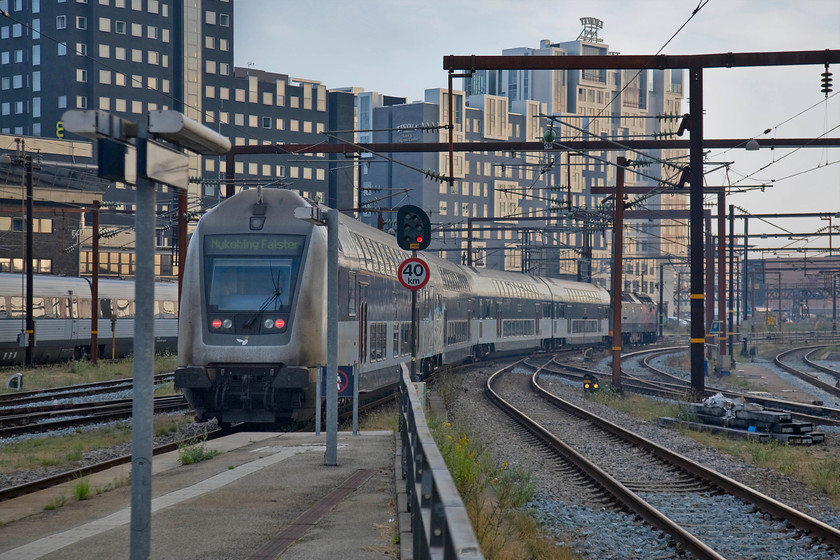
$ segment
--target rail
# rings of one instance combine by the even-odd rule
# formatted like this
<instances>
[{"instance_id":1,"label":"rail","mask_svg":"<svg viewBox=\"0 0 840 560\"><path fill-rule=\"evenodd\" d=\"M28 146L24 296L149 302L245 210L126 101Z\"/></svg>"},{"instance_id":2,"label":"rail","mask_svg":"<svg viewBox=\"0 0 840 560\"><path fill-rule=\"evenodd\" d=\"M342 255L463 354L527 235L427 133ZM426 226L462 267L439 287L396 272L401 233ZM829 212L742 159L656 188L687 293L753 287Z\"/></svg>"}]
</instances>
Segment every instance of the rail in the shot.
<instances>
[{"instance_id":1,"label":"rail","mask_svg":"<svg viewBox=\"0 0 840 560\"><path fill-rule=\"evenodd\" d=\"M408 368L403 364L401 368L400 391L400 428L402 447L402 475L405 480L408 506L410 512L413 538L412 547L414 560L441 559L480 560L484 558L462 500L428 426L418 390L422 390L423 385L411 382Z\"/></svg>"}]
</instances>

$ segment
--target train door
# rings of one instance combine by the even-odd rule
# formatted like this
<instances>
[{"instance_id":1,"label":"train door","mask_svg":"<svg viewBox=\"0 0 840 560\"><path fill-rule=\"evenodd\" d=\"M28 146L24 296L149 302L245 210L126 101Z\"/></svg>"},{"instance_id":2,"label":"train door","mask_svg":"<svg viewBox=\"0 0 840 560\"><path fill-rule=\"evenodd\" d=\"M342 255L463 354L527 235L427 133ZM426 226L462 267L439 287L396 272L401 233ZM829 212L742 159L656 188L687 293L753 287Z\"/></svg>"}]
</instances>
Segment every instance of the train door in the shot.
<instances>
[{"instance_id":1,"label":"train door","mask_svg":"<svg viewBox=\"0 0 840 560\"><path fill-rule=\"evenodd\" d=\"M67 296L63 296L63 308L64 328L63 337L66 342L62 344L59 357L60 360L73 358L78 359L83 357L76 352L76 348L79 337L79 317L80 313L78 296L76 296L72 290L69 290Z\"/></svg>"},{"instance_id":2,"label":"train door","mask_svg":"<svg viewBox=\"0 0 840 560\"><path fill-rule=\"evenodd\" d=\"M497 339L500 339L502 335L502 317L501 304L499 300L495 300L495 312L497 332L496 335Z\"/></svg>"}]
</instances>

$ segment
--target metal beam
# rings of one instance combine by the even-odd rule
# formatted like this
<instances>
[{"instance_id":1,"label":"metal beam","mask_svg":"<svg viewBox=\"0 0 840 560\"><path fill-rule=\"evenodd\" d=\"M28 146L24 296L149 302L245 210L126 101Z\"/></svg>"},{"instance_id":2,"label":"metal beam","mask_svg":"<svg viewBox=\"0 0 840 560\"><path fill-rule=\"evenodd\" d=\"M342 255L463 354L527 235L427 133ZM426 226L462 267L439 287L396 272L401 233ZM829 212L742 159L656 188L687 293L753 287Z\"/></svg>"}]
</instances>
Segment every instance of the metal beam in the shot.
<instances>
[{"instance_id":1,"label":"metal beam","mask_svg":"<svg viewBox=\"0 0 840 560\"><path fill-rule=\"evenodd\" d=\"M689 149L690 140L623 140L618 146L615 141L601 140L567 140L558 139L548 151L543 142L504 141L492 142L453 142L452 149L456 152L498 151L529 152L600 151L623 151L627 149L644 150L662 149L671 150ZM449 151L449 143L431 142L427 143L385 143L329 144L322 143L304 144L234 145L227 155L228 161L240 154L273 154L296 155L303 153L329 153L353 154L363 152L379 153L418 152L440 153ZM762 148L840 147L840 138L782 138L757 140ZM746 137L737 139L705 139L702 145L704 149L722 149L743 148L750 139Z\"/></svg>"},{"instance_id":2,"label":"metal beam","mask_svg":"<svg viewBox=\"0 0 840 560\"><path fill-rule=\"evenodd\" d=\"M477 70L524 69L539 70L622 69L658 69L719 68L774 66L817 65L840 62L840 50L827 50L797 51L705 54L687 55L618 55L596 56L509 56L505 55L483 56L469 55L463 56L449 55L443 57L443 69L448 71L463 70L473 72Z\"/></svg>"}]
</instances>

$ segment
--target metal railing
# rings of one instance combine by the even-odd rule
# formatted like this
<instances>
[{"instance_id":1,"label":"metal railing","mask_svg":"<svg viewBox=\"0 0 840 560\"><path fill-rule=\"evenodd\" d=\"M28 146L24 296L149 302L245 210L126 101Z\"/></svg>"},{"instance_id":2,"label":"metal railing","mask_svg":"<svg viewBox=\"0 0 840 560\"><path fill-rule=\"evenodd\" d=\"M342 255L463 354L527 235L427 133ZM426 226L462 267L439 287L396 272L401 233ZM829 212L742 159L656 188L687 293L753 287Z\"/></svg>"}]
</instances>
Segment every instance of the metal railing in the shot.
<instances>
[{"instance_id":1,"label":"metal railing","mask_svg":"<svg viewBox=\"0 0 840 560\"><path fill-rule=\"evenodd\" d=\"M402 447L402 475L406 485L408 508L411 515L413 559L417 560L444 559L484 560L464 505L441 454L428 427L422 402L418 391L425 385L411 382L408 369L403 363L401 367L400 428Z\"/></svg>"}]
</instances>

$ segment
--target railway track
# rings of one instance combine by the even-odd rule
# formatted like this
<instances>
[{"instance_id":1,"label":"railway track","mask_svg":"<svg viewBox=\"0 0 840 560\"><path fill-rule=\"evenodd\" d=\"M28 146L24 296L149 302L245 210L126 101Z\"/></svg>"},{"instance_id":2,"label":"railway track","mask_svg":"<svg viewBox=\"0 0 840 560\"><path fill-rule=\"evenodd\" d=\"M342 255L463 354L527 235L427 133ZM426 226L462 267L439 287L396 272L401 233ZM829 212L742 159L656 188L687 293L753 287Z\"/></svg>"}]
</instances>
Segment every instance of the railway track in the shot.
<instances>
[{"instance_id":1,"label":"railway track","mask_svg":"<svg viewBox=\"0 0 840 560\"><path fill-rule=\"evenodd\" d=\"M33 391L24 391L0 394L0 411L7 407L18 407L30 404L60 399L71 399L116 392L122 390L129 390L132 386L132 378L121 379L58 387ZM171 372L154 375L154 384L166 383L174 378L174 374Z\"/></svg>"},{"instance_id":2,"label":"railway track","mask_svg":"<svg viewBox=\"0 0 840 560\"><path fill-rule=\"evenodd\" d=\"M597 485L611 496L615 509L628 509L651 525L668 534L672 540L675 555L690 552L693 558L717 559L731 558L783 557L791 559L833 558L840 550L840 531L779 502L557 398L539 384L540 369L530 376L504 368L489 378L485 390L488 397L511 417L529 430L565 462L575 467L582 478L596 481ZM540 398L530 395L533 390Z\"/></svg>"},{"instance_id":3,"label":"railway track","mask_svg":"<svg viewBox=\"0 0 840 560\"><path fill-rule=\"evenodd\" d=\"M622 361L639 360L648 373L628 373L622 364L622 390L653 396L684 401L697 399L691 393L690 382L684 377L667 371L653 365L653 360L664 354L685 351L685 347L673 347L644 350L622 355ZM727 397L760 404L768 409L789 412L795 419L821 425L840 425L840 409L817 404L792 401L741 391L736 391L706 384L705 397L720 393ZM545 366L545 370L572 379L581 381L587 375L606 380L610 379L610 374L555 360ZM810 347L811 355L821 347ZM781 357L794 351L785 351ZM803 376L814 376L803 372Z\"/></svg>"},{"instance_id":4,"label":"railway track","mask_svg":"<svg viewBox=\"0 0 840 560\"><path fill-rule=\"evenodd\" d=\"M38 406L36 410L9 409L13 412L9 414L0 411L0 438L5 438L99 423L126 419L132 417L132 398L107 401ZM189 410L189 407L182 394L154 397L154 413L163 413Z\"/></svg>"}]
</instances>

